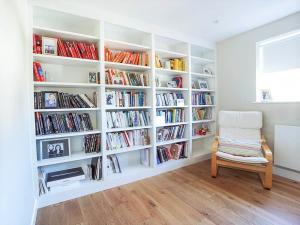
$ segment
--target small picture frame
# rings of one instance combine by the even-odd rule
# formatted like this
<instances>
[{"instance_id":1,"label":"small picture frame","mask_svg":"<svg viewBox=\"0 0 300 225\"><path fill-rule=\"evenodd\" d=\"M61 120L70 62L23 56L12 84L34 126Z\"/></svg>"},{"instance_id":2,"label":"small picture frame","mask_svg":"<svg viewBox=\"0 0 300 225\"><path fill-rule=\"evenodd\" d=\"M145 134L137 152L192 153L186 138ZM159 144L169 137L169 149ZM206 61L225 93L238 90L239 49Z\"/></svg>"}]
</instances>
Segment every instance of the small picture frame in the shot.
<instances>
[{"instance_id":1,"label":"small picture frame","mask_svg":"<svg viewBox=\"0 0 300 225\"><path fill-rule=\"evenodd\" d=\"M47 109L51 109L58 108L58 92L50 91L46 91L44 92L43 93L44 105L43 105L44 107L42 108Z\"/></svg>"},{"instance_id":2,"label":"small picture frame","mask_svg":"<svg viewBox=\"0 0 300 225\"><path fill-rule=\"evenodd\" d=\"M49 55L57 55L57 41L58 39L56 38L42 37L42 54Z\"/></svg>"},{"instance_id":3,"label":"small picture frame","mask_svg":"<svg viewBox=\"0 0 300 225\"><path fill-rule=\"evenodd\" d=\"M115 107L115 93L113 92L106 92L106 105L108 106Z\"/></svg>"},{"instance_id":4,"label":"small picture frame","mask_svg":"<svg viewBox=\"0 0 300 225\"><path fill-rule=\"evenodd\" d=\"M177 86L177 85L176 81L168 81L167 83L167 87L174 88L178 87Z\"/></svg>"},{"instance_id":5,"label":"small picture frame","mask_svg":"<svg viewBox=\"0 0 300 225\"><path fill-rule=\"evenodd\" d=\"M204 67L202 69L203 74L212 75L212 72L210 68Z\"/></svg>"},{"instance_id":6,"label":"small picture frame","mask_svg":"<svg viewBox=\"0 0 300 225\"><path fill-rule=\"evenodd\" d=\"M40 143L40 158L41 160L46 159L61 157L70 156L70 138L60 138L62 139L58 139L42 140Z\"/></svg>"},{"instance_id":7,"label":"small picture frame","mask_svg":"<svg viewBox=\"0 0 300 225\"><path fill-rule=\"evenodd\" d=\"M88 83L100 84L100 72L89 72L88 79Z\"/></svg>"},{"instance_id":8,"label":"small picture frame","mask_svg":"<svg viewBox=\"0 0 300 225\"><path fill-rule=\"evenodd\" d=\"M266 101L271 101L272 100L271 93L269 89L263 89L259 92L261 92L261 101L268 102Z\"/></svg>"},{"instance_id":9,"label":"small picture frame","mask_svg":"<svg viewBox=\"0 0 300 225\"><path fill-rule=\"evenodd\" d=\"M200 90L207 90L208 88L208 84L206 80L198 80L198 85Z\"/></svg>"}]
</instances>

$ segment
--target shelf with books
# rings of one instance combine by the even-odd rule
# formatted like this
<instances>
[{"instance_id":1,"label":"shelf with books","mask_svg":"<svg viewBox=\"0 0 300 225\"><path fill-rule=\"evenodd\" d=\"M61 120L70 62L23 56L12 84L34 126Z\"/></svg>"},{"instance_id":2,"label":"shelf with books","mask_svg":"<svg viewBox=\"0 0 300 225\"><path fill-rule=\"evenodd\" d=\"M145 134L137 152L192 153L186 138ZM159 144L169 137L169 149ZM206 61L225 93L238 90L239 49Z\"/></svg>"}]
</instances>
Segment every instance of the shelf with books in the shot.
<instances>
[{"instance_id":1,"label":"shelf with books","mask_svg":"<svg viewBox=\"0 0 300 225\"><path fill-rule=\"evenodd\" d=\"M82 66L96 66L101 63L97 60L78 58L67 57L61 56L49 55L37 54L33 54L33 57L34 61L39 61L40 63L55 64L63 65Z\"/></svg>"},{"instance_id":2,"label":"shelf with books","mask_svg":"<svg viewBox=\"0 0 300 225\"><path fill-rule=\"evenodd\" d=\"M69 156L52 158L50 159L38 160L36 164L37 167L47 166L57 164L69 162L74 161L82 160L91 158L98 157L102 155L102 153L92 153L76 152L78 153L73 153Z\"/></svg>"},{"instance_id":3,"label":"shelf with books","mask_svg":"<svg viewBox=\"0 0 300 225\"><path fill-rule=\"evenodd\" d=\"M215 92L215 90L205 89L192 89L192 92Z\"/></svg>"},{"instance_id":4,"label":"shelf with books","mask_svg":"<svg viewBox=\"0 0 300 225\"><path fill-rule=\"evenodd\" d=\"M215 105L192 105L193 108L200 108L211 107L215 107Z\"/></svg>"},{"instance_id":5,"label":"shelf with books","mask_svg":"<svg viewBox=\"0 0 300 225\"><path fill-rule=\"evenodd\" d=\"M202 120L198 120L192 121L193 125L195 123L206 123L215 122L215 120L213 119L204 119Z\"/></svg>"},{"instance_id":6,"label":"shelf with books","mask_svg":"<svg viewBox=\"0 0 300 225\"><path fill-rule=\"evenodd\" d=\"M105 47L110 49L121 50L138 51L145 51L150 50L150 47L145 45L141 45L128 42L116 40L109 39L105 39L104 42Z\"/></svg>"},{"instance_id":7,"label":"shelf with books","mask_svg":"<svg viewBox=\"0 0 300 225\"><path fill-rule=\"evenodd\" d=\"M124 107L114 107L106 106L106 108L104 109L109 110L126 110L141 109L150 109L153 107L149 106L140 106Z\"/></svg>"},{"instance_id":8,"label":"shelf with books","mask_svg":"<svg viewBox=\"0 0 300 225\"><path fill-rule=\"evenodd\" d=\"M107 133L112 132L127 131L131 130L146 129L152 128L152 126L148 125L150 126L141 126L131 127L115 128L110 128L109 130L109 127L106 131Z\"/></svg>"},{"instance_id":9,"label":"shelf with books","mask_svg":"<svg viewBox=\"0 0 300 225\"><path fill-rule=\"evenodd\" d=\"M34 112L65 112L80 111L98 111L101 109L97 107L98 108L64 108L48 109L34 109Z\"/></svg>"},{"instance_id":10,"label":"shelf with books","mask_svg":"<svg viewBox=\"0 0 300 225\"><path fill-rule=\"evenodd\" d=\"M191 72L191 76L195 78L199 77L200 78L215 78L215 75L201 73L195 72Z\"/></svg>"},{"instance_id":11,"label":"shelf with books","mask_svg":"<svg viewBox=\"0 0 300 225\"><path fill-rule=\"evenodd\" d=\"M183 105L185 106L156 106L156 109L165 109L180 108L186 108L190 107L187 105Z\"/></svg>"},{"instance_id":12,"label":"shelf with books","mask_svg":"<svg viewBox=\"0 0 300 225\"><path fill-rule=\"evenodd\" d=\"M182 53L174 51L167 50L163 49L156 49L155 51L157 55L158 55L162 58L182 58L187 57L187 54Z\"/></svg>"},{"instance_id":13,"label":"shelf with books","mask_svg":"<svg viewBox=\"0 0 300 225\"><path fill-rule=\"evenodd\" d=\"M159 91L188 91L188 88L179 88L165 87L156 87L156 90Z\"/></svg>"},{"instance_id":14,"label":"shelf with books","mask_svg":"<svg viewBox=\"0 0 300 225\"><path fill-rule=\"evenodd\" d=\"M166 141L159 142L156 142L156 146L159 146L168 145L181 142L185 142L189 140L188 138L183 138L179 139L175 139Z\"/></svg>"},{"instance_id":15,"label":"shelf with books","mask_svg":"<svg viewBox=\"0 0 300 225\"><path fill-rule=\"evenodd\" d=\"M124 148L120 148L116 150L106 150L106 155L118 154L123 153L134 151L145 149L151 148L153 146L151 145L141 145L137 146L132 146Z\"/></svg>"},{"instance_id":16,"label":"shelf with books","mask_svg":"<svg viewBox=\"0 0 300 225\"><path fill-rule=\"evenodd\" d=\"M142 89L151 89L151 87L149 86L139 86L123 85L111 85L107 84L106 83L105 88L110 89L131 89L135 90Z\"/></svg>"},{"instance_id":17,"label":"shelf with books","mask_svg":"<svg viewBox=\"0 0 300 225\"><path fill-rule=\"evenodd\" d=\"M137 71L146 71L151 69L151 67L147 66L143 66L139 65L129 64L113 62L105 61L104 64L105 62L105 67L108 68L113 68L122 70Z\"/></svg>"},{"instance_id":18,"label":"shelf with books","mask_svg":"<svg viewBox=\"0 0 300 225\"><path fill-rule=\"evenodd\" d=\"M168 123L160 124L156 125L156 127L162 127L169 126L184 125L188 124L188 122L176 122L172 123Z\"/></svg>"},{"instance_id":19,"label":"shelf with books","mask_svg":"<svg viewBox=\"0 0 300 225\"><path fill-rule=\"evenodd\" d=\"M72 88L100 88L101 86L101 84L87 83L79 83L61 82L38 82L36 81L33 83L35 87L55 87Z\"/></svg>"},{"instance_id":20,"label":"shelf with books","mask_svg":"<svg viewBox=\"0 0 300 225\"><path fill-rule=\"evenodd\" d=\"M169 69L159 68L154 69L156 70L156 74L157 73L168 75L185 75L189 73L186 71L175 70Z\"/></svg>"},{"instance_id":21,"label":"shelf with books","mask_svg":"<svg viewBox=\"0 0 300 225\"><path fill-rule=\"evenodd\" d=\"M33 33L43 36L56 38L60 38L70 40L93 42L98 41L100 37L89 35L73 32L63 30L55 29L47 27L33 26Z\"/></svg>"},{"instance_id":22,"label":"shelf with books","mask_svg":"<svg viewBox=\"0 0 300 225\"><path fill-rule=\"evenodd\" d=\"M68 137L79 136L87 135L92 134L96 134L101 133L101 131L97 129L94 130L78 132L61 133L54 134L42 135L36 135L35 138L37 140L49 139L58 138Z\"/></svg>"}]
</instances>

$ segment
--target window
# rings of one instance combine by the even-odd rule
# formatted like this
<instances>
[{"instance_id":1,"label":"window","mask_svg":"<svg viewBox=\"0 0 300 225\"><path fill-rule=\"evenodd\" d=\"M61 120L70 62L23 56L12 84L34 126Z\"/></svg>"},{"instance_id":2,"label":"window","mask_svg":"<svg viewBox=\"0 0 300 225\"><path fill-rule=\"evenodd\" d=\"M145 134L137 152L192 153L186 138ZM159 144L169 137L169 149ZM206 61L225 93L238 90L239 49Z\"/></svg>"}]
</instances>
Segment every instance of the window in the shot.
<instances>
[{"instance_id":1,"label":"window","mask_svg":"<svg viewBox=\"0 0 300 225\"><path fill-rule=\"evenodd\" d=\"M300 102L300 30L292 32L269 39L264 41L258 42L256 46L257 58L256 89L256 101L261 102Z\"/></svg>"}]
</instances>

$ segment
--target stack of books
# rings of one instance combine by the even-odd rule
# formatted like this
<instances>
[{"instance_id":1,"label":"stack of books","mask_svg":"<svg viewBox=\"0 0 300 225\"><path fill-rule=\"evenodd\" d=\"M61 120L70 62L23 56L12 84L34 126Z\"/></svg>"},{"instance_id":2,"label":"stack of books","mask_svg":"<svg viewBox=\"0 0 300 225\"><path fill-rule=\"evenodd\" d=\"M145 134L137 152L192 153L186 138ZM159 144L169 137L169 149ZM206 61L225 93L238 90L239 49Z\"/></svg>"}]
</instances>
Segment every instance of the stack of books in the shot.
<instances>
[{"instance_id":1,"label":"stack of books","mask_svg":"<svg viewBox=\"0 0 300 225\"><path fill-rule=\"evenodd\" d=\"M94 134L90 135L85 135L83 138L83 148L85 153L100 152L100 143L101 145L100 135L98 134Z\"/></svg>"},{"instance_id":2,"label":"stack of books","mask_svg":"<svg viewBox=\"0 0 300 225\"><path fill-rule=\"evenodd\" d=\"M157 147L157 163L160 164L173 159L177 160L182 158L186 158L185 153L185 143L176 143L178 144L174 144L166 146L161 146Z\"/></svg>"},{"instance_id":3,"label":"stack of books","mask_svg":"<svg viewBox=\"0 0 300 225\"><path fill-rule=\"evenodd\" d=\"M163 117L165 121L165 123L169 123L184 122L185 117L184 113L184 109L172 109L168 110L157 110L156 116Z\"/></svg>"},{"instance_id":4,"label":"stack of books","mask_svg":"<svg viewBox=\"0 0 300 225\"><path fill-rule=\"evenodd\" d=\"M106 94L106 104L107 106L116 107L131 107L146 106L146 94L143 92L127 91L107 91Z\"/></svg>"},{"instance_id":5,"label":"stack of books","mask_svg":"<svg viewBox=\"0 0 300 225\"><path fill-rule=\"evenodd\" d=\"M186 64L184 59L182 58L177 58L164 60L164 61L159 58L160 57L156 55L155 58L155 62L156 68L161 68L174 70L185 71Z\"/></svg>"},{"instance_id":6,"label":"stack of books","mask_svg":"<svg viewBox=\"0 0 300 225\"><path fill-rule=\"evenodd\" d=\"M176 139L182 139L184 137L185 125L178 125L180 126L175 126L159 128L157 130L157 142L159 142Z\"/></svg>"},{"instance_id":7,"label":"stack of books","mask_svg":"<svg viewBox=\"0 0 300 225\"><path fill-rule=\"evenodd\" d=\"M208 108L200 108L198 109L192 109L192 117L194 121L201 120L207 120L212 118L212 110Z\"/></svg>"},{"instance_id":8,"label":"stack of books","mask_svg":"<svg viewBox=\"0 0 300 225\"><path fill-rule=\"evenodd\" d=\"M111 129L112 128L124 128L129 127L146 126L150 124L150 114L149 112L141 111L119 111L117 112L106 112L107 126L107 128Z\"/></svg>"},{"instance_id":9,"label":"stack of books","mask_svg":"<svg viewBox=\"0 0 300 225\"><path fill-rule=\"evenodd\" d=\"M107 149L110 150L114 150L122 148L137 146L144 145L148 145L150 141L149 140L148 130L146 129L139 129L141 130L123 131L119 132L107 133L106 139Z\"/></svg>"},{"instance_id":10,"label":"stack of books","mask_svg":"<svg viewBox=\"0 0 300 225\"><path fill-rule=\"evenodd\" d=\"M192 105L213 105L213 95L212 97L210 93L193 93L192 96Z\"/></svg>"},{"instance_id":11,"label":"stack of books","mask_svg":"<svg viewBox=\"0 0 300 225\"><path fill-rule=\"evenodd\" d=\"M43 135L59 133L77 132L93 130L93 127L90 119L89 114L85 113L81 114L75 113L51 114L43 113L36 112L35 115L35 119L36 135Z\"/></svg>"},{"instance_id":12,"label":"stack of books","mask_svg":"<svg viewBox=\"0 0 300 225\"><path fill-rule=\"evenodd\" d=\"M156 94L156 106L177 106L178 104L178 99L182 99L180 100L183 101L183 106L184 104L184 98L182 93L158 93L160 94Z\"/></svg>"},{"instance_id":13,"label":"stack of books","mask_svg":"<svg viewBox=\"0 0 300 225\"><path fill-rule=\"evenodd\" d=\"M131 64L145 66L149 66L149 61L148 54L144 52L137 52L127 51L111 50L107 48L105 48L105 61L121 63L127 64Z\"/></svg>"},{"instance_id":14,"label":"stack of books","mask_svg":"<svg viewBox=\"0 0 300 225\"><path fill-rule=\"evenodd\" d=\"M121 85L140 86L148 86L149 84L148 74L133 72L123 71L109 68L105 70L105 80L106 84L115 85Z\"/></svg>"}]
</instances>

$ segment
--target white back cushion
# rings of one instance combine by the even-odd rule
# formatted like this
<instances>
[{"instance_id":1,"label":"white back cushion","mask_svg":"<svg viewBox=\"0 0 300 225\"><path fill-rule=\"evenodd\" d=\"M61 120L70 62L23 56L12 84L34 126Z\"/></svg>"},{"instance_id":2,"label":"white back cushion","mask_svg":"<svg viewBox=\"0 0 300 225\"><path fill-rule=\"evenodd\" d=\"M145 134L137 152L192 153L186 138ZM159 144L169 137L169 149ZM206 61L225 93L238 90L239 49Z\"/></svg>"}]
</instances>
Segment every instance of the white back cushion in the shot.
<instances>
[{"instance_id":1,"label":"white back cushion","mask_svg":"<svg viewBox=\"0 0 300 225\"><path fill-rule=\"evenodd\" d=\"M260 129L262 128L262 112L246 112L226 111L219 111L219 134L220 138L227 139L251 141L259 142L261 138L261 133Z\"/></svg>"}]
</instances>

